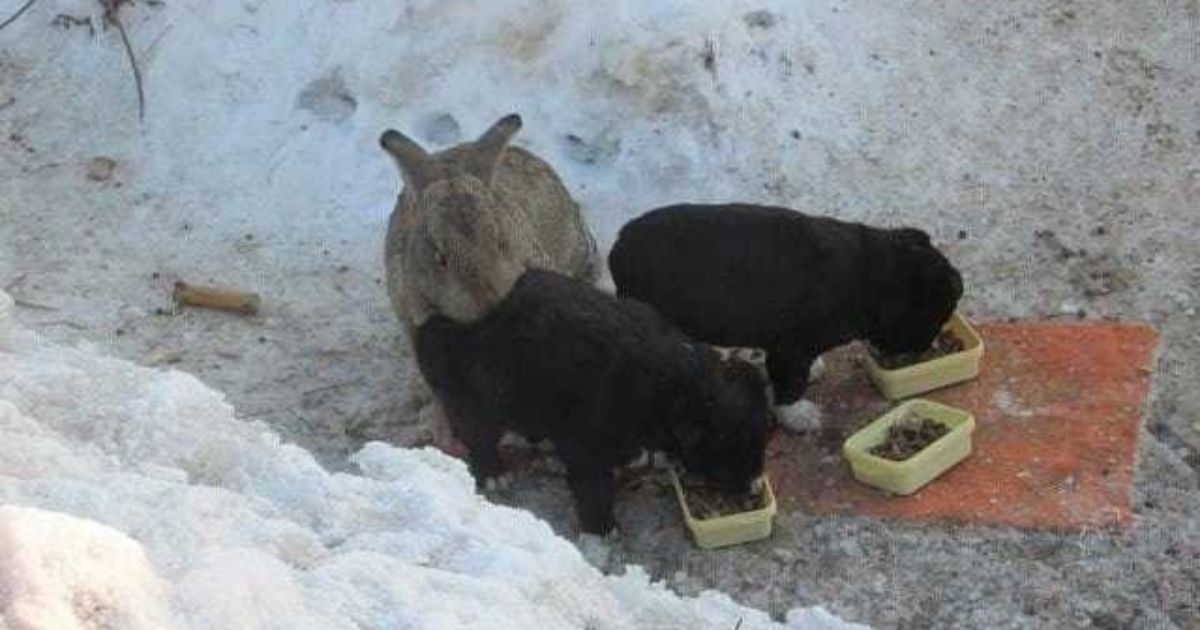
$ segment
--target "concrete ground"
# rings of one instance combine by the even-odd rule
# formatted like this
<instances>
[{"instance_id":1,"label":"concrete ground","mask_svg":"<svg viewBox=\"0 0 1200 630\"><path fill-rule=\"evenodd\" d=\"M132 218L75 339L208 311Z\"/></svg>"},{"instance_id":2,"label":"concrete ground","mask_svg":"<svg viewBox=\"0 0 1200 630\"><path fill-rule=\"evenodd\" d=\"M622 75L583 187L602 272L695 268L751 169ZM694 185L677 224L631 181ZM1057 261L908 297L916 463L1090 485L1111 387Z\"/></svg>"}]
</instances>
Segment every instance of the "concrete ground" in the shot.
<instances>
[{"instance_id":1,"label":"concrete ground","mask_svg":"<svg viewBox=\"0 0 1200 630\"><path fill-rule=\"evenodd\" d=\"M912 3L913 23L931 25L938 38L915 30L907 41L929 61L889 71L887 50L862 62L891 76L894 107L866 109L855 123L871 130L854 146L794 136L825 156L831 180L762 176L767 199L858 220L919 225L929 230L966 277L965 309L975 320L1105 319L1148 322L1162 335L1138 445L1133 490L1134 524L1126 531L1038 531L978 525L949 526L797 512L780 514L771 540L712 553L691 547L670 494L653 480L623 493L617 516L625 531L618 553L686 592L711 586L776 614L798 604L821 603L846 619L887 627L1200 628L1200 318L1200 257L1194 243L1200 228L1200 2L1027 2L943 9L931 3ZM63 159L40 140L57 132L44 107L21 109L21 99L36 98L48 66L32 73L17 54L0 50L0 112L9 94L19 103L0 123L0 284L18 300L20 321L57 341L91 340L126 358L184 369L225 392L246 418L265 421L337 468L347 453L371 438L409 444L431 439L431 419L406 392L412 365L381 286L382 223L334 225L289 234L208 221L205 208L176 205L170 195L138 189L135 171L89 177L87 160ZM256 319L194 311L168 313L170 286L176 278L253 285L265 294L266 308ZM566 489L552 467L529 470L498 500L530 508L570 535L573 523ZM576 165L565 174L572 191L581 192L587 172ZM581 194L591 213L602 201ZM923 112L917 124L908 122L908 110ZM556 155L550 161L571 168L568 158Z\"/></svg>"}]
</instances>

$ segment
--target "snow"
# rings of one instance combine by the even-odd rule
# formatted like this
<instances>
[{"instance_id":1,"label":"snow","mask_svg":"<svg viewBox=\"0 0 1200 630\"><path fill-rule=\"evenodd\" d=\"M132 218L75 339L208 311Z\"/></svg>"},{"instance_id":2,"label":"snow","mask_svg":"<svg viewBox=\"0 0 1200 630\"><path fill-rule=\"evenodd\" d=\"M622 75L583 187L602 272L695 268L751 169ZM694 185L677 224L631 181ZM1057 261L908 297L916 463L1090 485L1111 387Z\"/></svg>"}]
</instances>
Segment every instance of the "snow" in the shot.
<instances>
[{"instance_id":1,"label":"snow","mask_svg":"<svg viewBox=\"0 0 1200 630\"><path fill-rule=\"evenodd\" d=\"M171 624L163 585L147 560L143 550L137 542L111 528L71 516L35 509L0 505L0 608L8 625L15 629L53 628L57 630L82 630L94 628L160 629Z\"/></svg>"},{"instance_id":2,"label":"snow","mask_svg":"<svg viewBox=\"0 0 1200 630\"><path fill-rule=\"evenodd\" d=\"M304 264L299 249L311 253L314 242L287 234L302 221L305 236L336 234L358 244L380 236L399 182L394 167L376 146L382 129L397 126L433 148L472 138L505 112L519 111L527 123L515 141L550 159L583 204L601 245L607 247L624 221L657 203L751 198L766 200L838 190L851 214L881 202L861 198L855 172L829 157L821 142L855 151L872 131L870 119L892 105L862 77L888 74L853 56L833 54L844 47L875 48L882 55L915 55L884 27L899 9L860 8L826 0L803 4L734 0L715 8L703 3L516 0L504 3L420 0L403 3L232 1L166 4L121 12L131 30L140 37L147 96L147 120L138 126L130 77L112 32L101 32L89 47L80 31L45 29L54 13L93 14L89 0L58 0L35 8L7 32L22 61L45 54L35 92L8 107L13 117L40 108L41 93L56 95L55 125L38 136L38 148L67 165L84 163L102 150L117 160L117 174L154 198L126 218L131 226L148 221L166 203L225 229L269 235L277 263ZM960 163L953 149L932 157L946 165ZM770 28L746 15L770 10ZM898 185L922 189L930 183L916 179ZM790 80L820 68L820 79ZM794 129L809 134L800 142L789 133Z\"/></svg>"},{"instance_id":3,"label":"snow","mask_svg":"<svg viewBox=\"0 0 1200 630\"><path fill-rule=\"evenodd\" d=\"M652 628L732 627L741 618L743 628L786 627L713 591L682 599L633 566L620 576L604 576L585 561L575 548L529 512L490 504L478 494L464 464L433 449L401 449L373 441L352 457L355 473L329 473L308 452L284 442L264 425L240 421L222 395L182 372L146 368L80 348L62 347L18 331L0 350L0 514L0 609L11 628L142 628L171 626L214 628ZM793 610L786 628L850 628L818 608Z\"/></svg>"},{"instance_id":4,"label":"snow","mask_svg":"<svg viewBox=\"0 0 1200 630\"><path fill-rule=\"evenodd\" d=\"M1195 289L1198 279L1194 244L1200 213L1186 211L1200 195L1200 152L1196 152L1195 2L1135 3L942 3L614 0L406 0L231 0L122 3L121 14L146 76L147 119L138 124L133 84L115 31L52 25L58 14L98 17L95 0L41 0L0 35L0 286L21 300L16 315L48 339L91 339L108 352L143 363L166 361L227 393L243 418L258 419L335 467L370 438L412 444L429 416L403 400L412 369L378 280L383 227L399 183L395 169L374 143L386 126L404 130L434 149L472 137L505 112L519 111L527 123L516 139L555 165L605 246L625 219L658 203L755 199L883 225L910 224L926 228L968 279L967 312L990 318L1055 316L1064 303L1093 317L1153 321L1164 334L1157 403L1139 445L1139 526L1154 534L1108 539L1085 563L1050 534L971 533L937 528L912 529L867 519L781 517L773 551L796 551L792 560L771 563L754 545L726 551L701 580L774 608L815 599L881 625L999 626L1016 623L1069 626L1094 613L1129 623L1139 615L1163 625L1169 613L1189 620L1195 576L1185 524L1198 523L1194 473L1180 440L1200 445ZM122 470L143 484L196 485L186 498L164 490L165 506L210 528L170 528L152 545L154 515L129 515L105 502L112 492L154 506L153 492L115 486L96 496L91 471L106 469L129 438L157 448L154 433L86 436L87 422L52 432L43 412L22 408L2 421L34 450L20 457L0 448L6 475L46 480L45 505L75 506L143 543L161 575L175 535L184 549L268 547L287 569L259 561L235 578L248 584L323 563L325 530L248 490L228 491L207 484L240 462L217 443L186 466L145 462ZM199 311L158 317L175 278L235 285L263 293L264 312L252 321ZM230 599L247 595L221 578L227 558L216 555L188 562L193 589L228 588ZM649 528L637 557L659 572L675 570L685 539L661 542ZM256 593L282 609L302 605L310 587L293 583ZM114 160L109 179L88 179L95 158ZM929 592L956 592L954 601L914 607ZM849 555L830 543L850 536L863 548ZM192 594L198 616L224 606ZM1097 288L1091 274L1121 281ZM1081 254L1063 262L1062 246ZM1036 234L1057 233L1054 247Z\"/></svg>"}]
</instances>

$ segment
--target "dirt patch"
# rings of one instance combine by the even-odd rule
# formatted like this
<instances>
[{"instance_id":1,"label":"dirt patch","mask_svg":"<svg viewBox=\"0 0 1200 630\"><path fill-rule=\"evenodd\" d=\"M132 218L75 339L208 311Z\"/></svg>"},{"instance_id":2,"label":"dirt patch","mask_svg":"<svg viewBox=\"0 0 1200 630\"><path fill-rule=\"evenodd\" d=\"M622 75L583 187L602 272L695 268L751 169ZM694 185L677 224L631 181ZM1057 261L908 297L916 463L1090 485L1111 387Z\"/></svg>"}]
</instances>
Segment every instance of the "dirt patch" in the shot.
<instances>
[{"instance_id":1,"label":"dirt patch","mask_svg":"<svg viewBox=\"0 0 1200 630\"><path fill-rule=\"evenodd\" d=\"M1088 298L1108 295L1127 290L1137 284L1138 276L1134 266L1112 254L1104 253L1099 255L1082 259L1072 266L1069 275L1072 285L1076 287Z\"/></svg>"},{"instance_id":2,"label":"dirt patch","mask_svg":"<svg viewBox=\"0 0 1200 630\"><path fill-rule=\"evenodd\" d=\"M935 420L909 413L889 428L884 442L871 448L869 453L893 461L905 461L949 432L949 427Z\"/></svg>"},{"instance_id":3,"label":"dirt patch","mask_svg":"<svg viewBox=\"0 0 1200 630\"><path fill-rule=\"evenodd\" d=\"M503 24L497 34L496 44L509 53L511 60L527 63L536 62L546 49L562 21L562 10L551 3L543 3L535 10L522 14L520 19Z\"/></svg>"},{"instance_id":4,"label":"dirt patch","mask_svg":"<svg viewBox=\"0 0 1200 630\"><path fill-rule=\"evenodd\" d=\"M310 112L319 119L328 122L339 122L349 119L357 109L357 100L347 86L339 69L335 69L327 75L313 80L296 96L296 106Z\"/></svg>"}]
</instances>

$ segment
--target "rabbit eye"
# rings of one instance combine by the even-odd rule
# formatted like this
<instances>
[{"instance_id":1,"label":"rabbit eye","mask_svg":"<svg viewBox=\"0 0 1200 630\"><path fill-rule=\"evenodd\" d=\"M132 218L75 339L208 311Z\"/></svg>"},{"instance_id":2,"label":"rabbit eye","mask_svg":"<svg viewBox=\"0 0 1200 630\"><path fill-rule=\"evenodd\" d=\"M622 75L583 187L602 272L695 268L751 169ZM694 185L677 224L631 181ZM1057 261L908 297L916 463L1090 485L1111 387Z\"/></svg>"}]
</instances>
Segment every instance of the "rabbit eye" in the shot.
<instances>
[{"instance_id":1,"label":"rabbit eye","mask_svg":"<svg viewBox=\"0 0 1200 630\"><path fill-rule=\"evenodd\" d=\"M445 254L441 252L437 252L435 255L435 261L438 266L443 269L448 268L448 259Z\"/></svg>"}]
</instances>

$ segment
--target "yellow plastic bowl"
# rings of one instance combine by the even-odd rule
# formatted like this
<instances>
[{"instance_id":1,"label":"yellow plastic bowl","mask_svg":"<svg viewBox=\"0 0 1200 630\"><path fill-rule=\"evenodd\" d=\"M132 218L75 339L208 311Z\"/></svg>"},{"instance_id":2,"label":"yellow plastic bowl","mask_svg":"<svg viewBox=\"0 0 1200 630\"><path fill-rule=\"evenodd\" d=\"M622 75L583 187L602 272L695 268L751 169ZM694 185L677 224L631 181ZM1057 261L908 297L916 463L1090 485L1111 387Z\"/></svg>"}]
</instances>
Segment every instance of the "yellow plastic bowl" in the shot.
<instances>
[{"instance_id":1,"label":"yellow plastic bowl","mask_svg":"<svg viewBox=\"0 0 1200 630\"><path fill-rule=\"evenodd\" d=\"M954 314L944 328L962 341L965 347L962 351L905 367L889 370L880 366L869 352L866 365L871 379L884 396L892 400L905 398L978 377L985 344L975 329L960 314Z\"/></svg>"},{"instance_id":2,"label":"yellow plastic bowl","mask_svg":"<svg viewBox=\"0 0 1200 630\"><path fill-rule=\"evenodd\" d=\"M693 517L687 505L682 484L676 472L672 469L671 477L678 501L686 524L691 531L696 545L706 549L716 548L764 539L770 536L777 507L775 496L768 477L764 474L761 478L766 498L766 506L752 511L731 514L705 519L697 519Z\"/></svg>"},{"instance_id":3,"label":"yellow plastic bowl","mask_svg":"<svg viewBox=\"0 0 1200 630\"><path fill-rule=\"evenodd\" d=\"M971 436L975 426L974 416L966 411L924 399L913 399L899 405L847 439L843 446L843 454L850 463L854 477L860 481L898 495L912 494L967 457L972 449ZM889 428L908 412L940 422L948 427L950 431L908 459L901 461L895 461L870 454L870 449L884 441Z\"/></svg>"}]
</instances>

